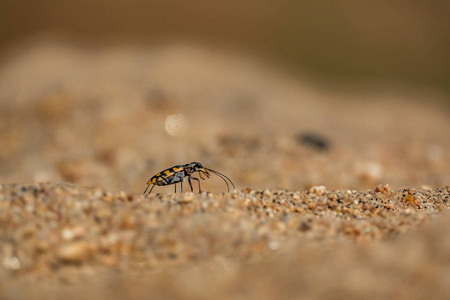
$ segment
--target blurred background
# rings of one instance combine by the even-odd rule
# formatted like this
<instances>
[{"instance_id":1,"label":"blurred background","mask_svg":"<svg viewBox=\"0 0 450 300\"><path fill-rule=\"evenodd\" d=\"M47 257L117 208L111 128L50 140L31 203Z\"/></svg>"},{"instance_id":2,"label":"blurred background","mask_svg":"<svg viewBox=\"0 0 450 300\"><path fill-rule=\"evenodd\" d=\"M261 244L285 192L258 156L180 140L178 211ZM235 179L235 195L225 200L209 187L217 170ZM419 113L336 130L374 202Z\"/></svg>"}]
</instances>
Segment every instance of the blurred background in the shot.
<instances>
[{"instance_id":1,"label":"blurred background","mask_svg":"<svg viewBox=\"0 0 450 300\"><path fill-rule=\"evenodd\" d=\"M369 1L150 1L23 1L3 0L0 6L0 182L68 181L86 185L99 185L114 191L142 192L151 176L172 165L198 161L231 177L237 187L303 189L320 183L332 189L373 187L382 182L395 186L443 186L450 181L448 152L450 71L450 42L448 26L449 1ZM226 186L218 177L201 183L209 191L225 191ZM172 192L172 187L158 188L154 192Z\"/></svg>"},{"instance_id":2,"label":"blurred background","mask_svg":"<svg viewBox=\"0 0 450 300\"><path fill-rule=\"evenodd\" d=\"M450 41L448 23L450 4L446 1L411 2L404 0L374 2L370 1L337 1L333 0L317 1L212 1L195 0L191 1L145 1L141 0L125 1L116 0L106 1L64 1L45 0L37 2L22 0L18 1L4 0L2 4L0 43L4 46L44 32L61 35L71 40L81 39L96 43L108 41L158 42L168 40L179 40L218 44L222 47L244 49L253 54L267 55L295 70L307 71L318 76L333 80L350 80L373 79L417 84L450 89Z\"/></svg>"}]
</instances>

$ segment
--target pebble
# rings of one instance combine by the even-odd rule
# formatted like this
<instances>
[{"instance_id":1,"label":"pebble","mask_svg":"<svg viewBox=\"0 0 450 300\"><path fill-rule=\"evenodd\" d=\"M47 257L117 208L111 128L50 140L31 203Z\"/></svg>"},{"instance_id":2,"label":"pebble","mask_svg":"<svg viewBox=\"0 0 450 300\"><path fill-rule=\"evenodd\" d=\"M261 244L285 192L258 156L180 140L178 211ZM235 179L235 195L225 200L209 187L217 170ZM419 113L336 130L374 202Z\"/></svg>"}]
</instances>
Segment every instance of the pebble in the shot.
<instances>
[{"instance_id":1,"label":"pebble","mask_svg":"<svg viewBox=\"0 0 450 300\"><path fill-rule=\"evenodd\" d=\"M67 244L63 244L59 249L57 253L58 258L63 262L70 263L80 263L88 258L91 249L88 243L84 241L79 241L81 242L72 242Z\"/></svg>"},{"instance_id":2,"label":"pebble","mask_svg":"<svg viewBox=\"0 0 450 300\"><path fill-rule=\"evenodd\" d=\"M193 201L195 196L194 195L192 192L188 192L184 193L183 197L182 197L177 201L180 203L186 203L191 202Z\"/></svg>"},{"instance_id":3,"label":"pebble","mask_svg":"<svg viewBox=\"0 0 450 300\"><path fill-rule=\"evenodd\" d=\"M299 134L296 138L297 142L305 146L310 147L318 151L322 151L323 152L328 151L330 147L330 143L328 139L320 134L309 132L304 132L306 133Z\"/></svg>"},{"instance_id":4,"label":"pebble","mask_svg":"<svg viewBox=\"0 0 450 300\"><path fill-rule=\"evenodd\" d=\"M314 186L309 189L309 193L312 194L314 194L319 196L323 196L327 191L326 192L326 187L322 185L320 186Z\"/></svg>"},{"instance_id":5,"label":"pebble","mask_svg":"<svg viewBox=\"0 0 450 300\"><path fill-rule=\"evenodd\" d=\"M16 257L15 256L8 258L4 260L3 264L7 269L14 270L19 270L21 266L20 260Z\"/></svg>"}]
</instances>

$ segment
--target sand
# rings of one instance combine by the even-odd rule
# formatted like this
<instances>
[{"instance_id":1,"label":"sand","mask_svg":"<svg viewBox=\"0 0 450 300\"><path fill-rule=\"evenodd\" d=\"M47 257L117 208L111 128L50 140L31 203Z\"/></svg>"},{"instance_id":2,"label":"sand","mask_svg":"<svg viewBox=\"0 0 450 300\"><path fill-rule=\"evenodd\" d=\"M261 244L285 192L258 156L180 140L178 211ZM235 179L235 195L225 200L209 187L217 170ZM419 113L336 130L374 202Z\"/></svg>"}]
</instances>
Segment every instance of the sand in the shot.
<instances>
[{"instance_id":1,"label":"sand","mask_svg":"<svg viewBox=\"0 0 450 300\"><path fill-rule=\"evenodd\" d=\"M255 59L192 45L90 47L57 42L43 38L18 46L3 54L0 78L0 299L212 299L381 299L448 299L450 295L450 263L449 209L450 122L447 96L417 87L387 87L330 88L306 78L294 77ZM228 193L225 183L217 176L201 181L203 193L190 193L186 183L184 193L174 193L173 186L156 186L151 195L142 195L149 178L167 167L197 161L230 177L237 188Z\"/></svg>"},{"instance_id":2,"label":"sand","mask_svg":"<svg viewBox=\"0 0 450 300\"><path fill-rule=\"evenodd\" d=\"M430 297L443 299L449 293L448 261L450 250L448 227L449 214L440 215L450 207L450 187L434 190L392 189L387 185L364 191L328 191L323 187L312 187L309 191L261 190L244 190L223 194L165 194L151 195L111 194L98 188L85 188L67 183L53 184L28 185L1 185L0 217L2 244L2 287L4 299L19 298L58 298L67 291L72 292L83 286L77 297L97 299L99 292L110 300L126 295L132 299L143 297L147 291L164 298L230 298L270 299L274 297L289 298L300 296L331 298ZM29 291L18 286L33 287Z\"/></svg>"}]
</instances>

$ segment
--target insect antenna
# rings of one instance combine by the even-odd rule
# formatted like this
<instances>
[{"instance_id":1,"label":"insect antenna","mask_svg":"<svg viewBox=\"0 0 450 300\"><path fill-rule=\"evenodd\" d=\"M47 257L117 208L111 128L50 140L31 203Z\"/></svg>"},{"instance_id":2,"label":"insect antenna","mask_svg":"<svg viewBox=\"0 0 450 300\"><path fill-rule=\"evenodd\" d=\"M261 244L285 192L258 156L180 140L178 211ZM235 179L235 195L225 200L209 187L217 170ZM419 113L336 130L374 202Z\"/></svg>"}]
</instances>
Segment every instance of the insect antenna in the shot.
<instances>
[{"instance_id":1,"label":"insect antenna","mask_svg":"<svg viewBox=\"0 0 450 300\"><path fill-rule=\"evenodd\" d=\"M223 180L224 180L227 186L228 190L228 192L230 191L228 181L227 183L227 179L231 184L233 187L234 190L235 188L235 187L232 181L225 175L217 171L207 168L204 168L209 171L210 171L218 176Z\"/></svg>"}]
</instances>

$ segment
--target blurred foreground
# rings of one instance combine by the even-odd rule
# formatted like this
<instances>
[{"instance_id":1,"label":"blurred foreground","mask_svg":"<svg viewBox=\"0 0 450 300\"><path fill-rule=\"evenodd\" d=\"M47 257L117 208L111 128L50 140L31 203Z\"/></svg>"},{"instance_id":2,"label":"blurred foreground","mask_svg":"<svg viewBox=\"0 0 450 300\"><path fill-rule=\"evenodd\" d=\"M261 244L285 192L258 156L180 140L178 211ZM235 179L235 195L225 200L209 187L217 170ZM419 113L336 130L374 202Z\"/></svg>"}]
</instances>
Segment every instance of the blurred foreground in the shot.
<instances>
[{"instance_id":1,"label":"blurred foreground","mask_svg":"<svg viewBox=\"0 0 450 300\"><path fill-rule=\"evenodd\" d=\"M448 231L450 195L449 187L433 190L393 190L387 185L364 191L328 191L323 187L313 187L308 192L270 190L233 192L229 194L174 194L143 196L106 193L98 188L88 189L66 184L42 184L30 186L0 185L0 225L2 267L0 271L0 299L58 299L70 297L82 299L292 299L300 298L315 299L447 299L450 294L450 235Z\"/></svg>"},{"instance_id":2,"label":"blurred foreground","mask_svg":"<svg viewBox=\"0 0 450 300\"><path fill-rule=\"evenodd\" d=\"M88 189L66 184L43 184L27 186L0 185L0 227L2 267L0 271L0 298L5 299L59 299L66 297L89 299L207 299L292 299L298 297L312 299L378 299L383 298L426 299L446 299L450 293L449 255L450 251L449 220L448 212L438 218L442 211L448 211L450 200L450 188L431 190L392 190L389 185L379 186L374 190L329 192L323 187L313 187L307 192L269 190L233 192L229 194L169 194L161 196L112 195L97 188Z\"/></svg>"}]
</instances>

